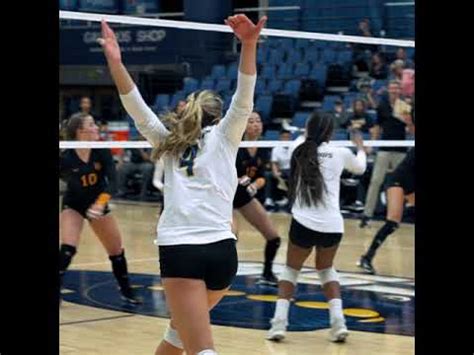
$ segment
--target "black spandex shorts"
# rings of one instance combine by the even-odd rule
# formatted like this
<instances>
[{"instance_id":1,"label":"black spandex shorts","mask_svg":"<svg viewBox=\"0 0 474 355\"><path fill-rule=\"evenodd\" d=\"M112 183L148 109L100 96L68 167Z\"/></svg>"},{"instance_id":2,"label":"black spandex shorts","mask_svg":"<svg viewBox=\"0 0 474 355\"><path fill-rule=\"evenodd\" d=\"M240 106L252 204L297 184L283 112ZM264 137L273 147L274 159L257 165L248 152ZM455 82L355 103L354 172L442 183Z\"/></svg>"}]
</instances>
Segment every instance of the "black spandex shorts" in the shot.
<instances>
[{"instance_id":1,"label":"black spandex shorts","mask_svg":"<svg viewBox=\"0 0 474 355\"><path fill-rule=\"evenodd\" d=\"M316 247L327 248L332 247L340 243L343 235L342 233L327 233L314 231L305 227L292 218L289 234L289 238L292 243L302 248L309 248Z\"/></svg>"},{"instance_id":2,"label":"black spandex shorts","mask_svg":"<svg viewBox=\"0 0 474 355\"><path fill-rule=\"evenodd\" d=\"M79 213L84 219L88 219L87 215L86 214L87 210L91 207L91 203L87 202L74 201L66 199L63 199L62 204L61 210L68 209L72 209ZM104 209L104 215L106 215L111 211L107 203Z\"/></svg>"},{"instance_id":3,"label":"black spandex shorts","mask_svg":"<svg viewBox=\"0 0 474 355\"><path fill-rule=\"evenodd\" d=\"M221 290L230 286L237 272L238 262L235 239L226 239L215 243L196 245L181 245L159 246L160 272L161 278L186 278L204 280L209 290Z\"/></svg>"},{"instance_id":4,"label":"black spandex shorts","mask_svg":"<svg viewBox=\"0 0 474 355\"><path fill-rule=\"evenodd\" d=\"M415 192L415 151L413 147L407 154L404 159L392 173L388 175L387 180L386 188L394 187L394 186L403 188L405 194L408 195Z\"/></svg>"},{"instance_id":5,"label":"black spandex shorts","mask_svg":"<svg viewBox=\"0 0 474 355\"><path fill-rule=\"evenodd\" d=\"M238 185L235 196L234 195L233 206L234 209L238 209L244 206L249 203L252 199L253 197L248 193L246 189L248 187L241 186L243 185Z\"/></svg>"}]
</instances>

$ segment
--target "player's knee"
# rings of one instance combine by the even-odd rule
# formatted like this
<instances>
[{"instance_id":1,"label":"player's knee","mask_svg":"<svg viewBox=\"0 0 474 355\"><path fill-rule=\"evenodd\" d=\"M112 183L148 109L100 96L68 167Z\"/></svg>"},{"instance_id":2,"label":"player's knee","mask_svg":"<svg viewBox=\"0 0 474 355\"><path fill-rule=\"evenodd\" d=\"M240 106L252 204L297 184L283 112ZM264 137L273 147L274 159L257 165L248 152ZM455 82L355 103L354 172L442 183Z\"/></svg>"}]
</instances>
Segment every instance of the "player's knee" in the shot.
<instances>
[{"instance_id":1,"label":"player's knee","mask_svg":"<svg viewBox=\"0 0 474 355\"><path fill-rule=\"evenodd\" d=\"M337 272L333 266L324 269L316 270L320 279L322 285L324 285L330 282L338 282L339 284L339 277Z\"/></svg>"},{"instance_id":2,"label":"player's knee","mask_svg":"<svg viewBox=\"0 0 474 355\"><path fill-rule=\"evenodd\" d=\"M292 268L286 265L283 270L283 271L279 277L279 281L286 281L291 283L295 286L297 285L297 281L300 271Z\"/></svg>"}]
</instances>

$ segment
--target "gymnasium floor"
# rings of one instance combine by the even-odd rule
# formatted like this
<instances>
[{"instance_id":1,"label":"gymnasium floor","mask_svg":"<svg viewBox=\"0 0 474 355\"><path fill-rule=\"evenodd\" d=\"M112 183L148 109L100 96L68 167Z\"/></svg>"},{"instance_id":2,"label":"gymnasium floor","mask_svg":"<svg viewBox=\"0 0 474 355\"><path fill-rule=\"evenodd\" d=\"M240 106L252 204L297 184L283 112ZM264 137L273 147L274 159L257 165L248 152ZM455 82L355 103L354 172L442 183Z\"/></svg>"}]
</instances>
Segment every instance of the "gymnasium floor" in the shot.
<instances>
[{"instance_id":1,"label":"gymnasium floor","mask_svg":"<svg viewBox=\"0 0 474 355\"><path fill-rule=\"evenodd\" d=\"M296 301L290 311L290 328L286 339L280 343L265 341L265 335L274 307L276 289L254 284L262 269L264 239L241 218L239 222L239 271L231 291L211 314L214 338L217 349L221 355L253 354L304 355L308 354L355 355L405 355L414 353L414 225L404 224L389 238L380 250L374 262L378 275L374 277L362 274L355 264L360 255L367 247L381 222L373 222L370 228L359 229L355 220L346 220L346 232L335 264L340 273L344 307L350 334L346 344L334 344L327 341L328 325L328 313L316 273L310 269L304 269L300 277ZM140 296L144 297L144 304L134 308L123 304L120 300L106 253L87 225L85 228L78 252L65 278L65 286L60 314L60 354L89 354L138 355L153 354L168 322L164 298L159 279L157 248L153 243L159 207L148 204L113 204L113 210L123 235L132 283ZM285 260L289 219L289 214L274 213L271 217L284 240L277 256L275 270L277 274ZM314 265L314 255L308 259L307 266Z\"/></svg>"}]
</instances>

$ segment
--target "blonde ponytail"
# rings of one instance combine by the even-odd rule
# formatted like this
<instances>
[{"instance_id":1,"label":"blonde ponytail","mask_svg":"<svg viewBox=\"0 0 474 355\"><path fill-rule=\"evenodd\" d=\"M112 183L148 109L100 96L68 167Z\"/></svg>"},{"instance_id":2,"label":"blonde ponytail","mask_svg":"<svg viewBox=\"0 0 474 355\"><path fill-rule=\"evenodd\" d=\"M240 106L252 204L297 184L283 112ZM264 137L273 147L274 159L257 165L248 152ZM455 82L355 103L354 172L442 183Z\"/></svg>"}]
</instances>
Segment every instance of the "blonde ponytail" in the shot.
<instances>
[{"instance_id":1,"label":"blonde ponytail","mask_svg":"<svg viewBox=\"0 0 474 355\"><path fill-rule=\"evenodd\" d=\"M222 101L218 95L208 89L190 94L187 99L187 103L185 109L179 114L171 111L160 118L170 131L170 133L164 142L157 147L152 154L157 161L164 153L168 153L175 157L180 155L190 146L196 143L201 136L202 127L214 124L221 118L222 112Z\"/></svg>"}]
</instances>

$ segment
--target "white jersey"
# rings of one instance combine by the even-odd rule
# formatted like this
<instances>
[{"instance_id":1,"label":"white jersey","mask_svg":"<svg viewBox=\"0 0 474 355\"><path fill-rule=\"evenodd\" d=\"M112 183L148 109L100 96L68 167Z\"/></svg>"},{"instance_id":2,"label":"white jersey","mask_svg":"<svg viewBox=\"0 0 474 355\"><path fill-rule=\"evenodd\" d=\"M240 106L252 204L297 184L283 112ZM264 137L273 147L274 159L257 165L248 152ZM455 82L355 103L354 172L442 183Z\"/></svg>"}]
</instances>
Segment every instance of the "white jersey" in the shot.
<instances>
[{"instance_id":1,"label":"white jersey","mask_svg":"<svg viewBox=\"0 0 474 355\"><path fill-rule=\"evenodd\" d=\"M253 100L256 75L247 75L239 72L237 88L228 111L222 120L215 126L206 127L198 144L198 148L191 168L184 164L180 164L180 160L166 154L162 156L164 167L164 209L157 227L157 245L197 244L205 244L236 237L231 231L232 212L233 208L232 204L238 182L235 164L238 149L253 107ZM138 91L136 87L131 92L121 97L123 105L133 119L142 135L155 146L165 139L169 132L154 113L150 110L141 97Z\"/></svg>"},{"instance_id":2,"label":"white jersey","mask_svg":"<svg viewBox=\"0 0 474 355\"><path fill-rule=\"evenodd\" d=\"M290 147L286 147L278 146L272 149L271 160L271 162L274 162L279 164L279 168L282 170L289 170L290 168L290 164L291 154Z\"/></svg>"},{"instance_id":3,"label":"white jersey","mask_svg":"<svg viewBox=\"0 0 474 355\"><path fill-rule=\"evenodd\" d=\"M340 194L340 178L344 168L355 174L364 174L366 167L366 155L363 150L359 150L355 156L350 149L342 147L331 147L326 143L322 143L318 148L318 156L321 172L327 189L323 193L322 201L316 206L307 207L302 205L300 199L297 197L292 208L292 214L294 219L303 226L314 231L325 233L344 233L344 224L339 204ZM305 138L301 136L295 142L292 151L299 145L304 142Z\"/></svg>"}]
</instances>

